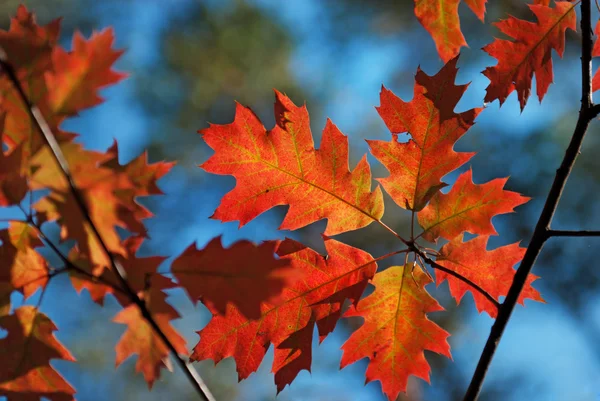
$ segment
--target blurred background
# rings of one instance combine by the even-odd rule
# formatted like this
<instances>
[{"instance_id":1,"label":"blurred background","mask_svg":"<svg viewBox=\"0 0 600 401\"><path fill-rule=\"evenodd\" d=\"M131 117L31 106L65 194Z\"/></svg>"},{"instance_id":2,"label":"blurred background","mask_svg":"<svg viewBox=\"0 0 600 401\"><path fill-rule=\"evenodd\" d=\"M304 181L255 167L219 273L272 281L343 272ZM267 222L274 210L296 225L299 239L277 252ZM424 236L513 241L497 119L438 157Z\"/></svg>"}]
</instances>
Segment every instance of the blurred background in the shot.
<instances>
[{"instance_id":1,"label":"blurred background","mask_svg":"<svg viewBox=\"0 0 600 401\"><path fill-rule=\"evenodd\" d=\"M379 88L383 84L405 100L411 99L417 66L432 76L443 66L430 37L414 17L412 1L321 0L142 0L35 0L22 2L37 13L41 24L63 15L62 44L68 48L74 29L87 35L110 25L116 29L117 47L128 50L116 65L131 78L103 92L106 102L69 121L65 128L78 133L88 148L104 150L117 138L123 164L148 148L151 160L177 160L177 166L159 184L167 195L141 201L157 215L146 222L151 239L145 242L141 254L176 256L195 241L200 247L219 234L227 245L243 237L255 241L292 236L323 252L323 221L294 232L277 231L286 208L274 208L238 231L236 223L223 224L209 218L223 195L234 187L234 178L210 175L196 167L212 154L196 132L210 123L230 123L234 117L234 99L253 108L268 129L273 126L273 87L288 94L296 104L307 103L316 144L328 116L350 139L352 168L368 150L364 139L387 139L391 136L373 107L379 104ZM543 278L534 283L548 304L529 302L515 310L486 380L481 400L600 400L600 272L596 260L600 238L550 239L533 271ZM490 104L457 146L458 150L479 152L468 165L444 179L449 183L471 165L476 183L510 175L507 188L534 198L516 213L493 219L500 236L492 239L490 248L518 241L526 246L575 124L580 100L579 34L568 31L565 59L554 58L556 83L552 85L541 106L533 96L521 114L514 93L500 110L497 102ZM59 326L57 336L76 356L78 364L55 360L53 364L77 390L77 400L194 400L198 398L179 369L165 371L149 393L141 375L135 373L135 356L115 370L114 346L126 327L110 322L120 307L110 298L103 308L92 302L87 291L78 297L64 275L52 281L41 307ZM269 353L259 371L238 384L233 360L225 360L215 368L210 360L195 365L219 400L279 400L384 401L379 382L363 385L367 359L339 371L340 347L360 321L346 320L315 350L311 374L305 371L276 398ZM404 400L461 400L493 322L487 315L478 315L469 294L458 307L449 297L447 284L427 287L447 310L429 316L449 332L454 361L425 352L432 367L431 385L412 377ZM593 123L555 218L554 229L600 229L600 141L598 123ZM481 106L488 80L478 72L497 62L479 49L500 34L493 26L481 23L463 3L460 7L462 28L469 45L460 57L458 83L472 82L456 111ZM169 300L185 317L174 322L192 349L209 315L200 304L196 309L181 291L171 291ZM394 249L396 241L376 224L357 232L341 235L338 239L379 256ZM535 20L523 0L489 2L486 23L511 15ZM409 232L409 214L400 209L386 196L385 222L401 233ZM20 1L0 1L0 24L5 30ZM375 178L387 176L385 169L369 156ZM390 266L395 260L385 260L380 268ZM160 270L168 269L170 258Z\"/></svg>"}]
</instances>

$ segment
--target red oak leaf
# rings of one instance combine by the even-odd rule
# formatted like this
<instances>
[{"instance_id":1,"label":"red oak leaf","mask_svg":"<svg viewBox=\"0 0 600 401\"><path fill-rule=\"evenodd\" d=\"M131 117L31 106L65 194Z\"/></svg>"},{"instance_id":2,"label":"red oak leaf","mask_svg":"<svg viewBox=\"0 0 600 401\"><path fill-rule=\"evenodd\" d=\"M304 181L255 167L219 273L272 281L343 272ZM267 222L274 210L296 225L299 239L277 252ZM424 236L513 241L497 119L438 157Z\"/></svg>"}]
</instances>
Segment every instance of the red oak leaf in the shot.
<instances>
[{"instance_id":1,"label":"red oak leaf","mask_svg":"<svg viewBox=\"0 0 600 401\"><path fill-rule=\"evenodd\" d=\"M111 252L124 256L126 251L115 227L121 227L136 235L145 236L147 232L141 220L153 215L146 209L135 201L137 197L161 193L155 182L169 171L173 164L161 162L148 165L145 154L124 165L118 164L118 153L116 145L110 148L108 153L93 152L82 149L81 145L71 142L61 144L61 148L70 167L74 180L85 199L93 221ZM49 220L57 220L61 227L61 235L63 239L71 238L77 240L82 258L87 259L94 265L94 274L100 274L109 263L93 232L84 218L66 182L63 178L49 150L45 148L36 154L32 161L36 165L40 166L31 179L33 189L51 189L50 194L40 200L35 206L37 211L46 213Z\"/></svg>"},{"instance_id":2,"label":"red oak leaf","mask_svg":"<svg viewBox=\"0 0 600 401\"><path fill-rule=\"evenodd\" d=\"M116 51L112 49L114 38L113 30L109 28L99 33L94 32L87 42L79 32L74 33L71 53L59 47L55 47L52 56L54 71L45 74L46 81L49 92L48 99L53 112L60 115L70 115L77 114L80 110L100 104L103 100L98 94L98 90L108 85L114 84L125 78L126 74L116 72L112 70L113 63L123 54L123 50Z\"/></svg>"},{"instance_id":3,"label":"red oak leaf","mask_svg":"<svg viewBox=\"0 0 600 401\"><path fill-rule=\"evenodd\" d=\"M48 281L48 267L45 260L34 248L43 245L37 234L36 229L25 223L15 222L11 222L8 229L0 229L0 284L4 284L9 286L13 289L17 289L23 292L25 298L29 297L39 288L43 288Z\"/></svg>"},{"instance_id":4,"label":"red oak leaf","mask_svg":"<svg viewBox=\"0 0 600 401\"><path fill-rule=\"evenodd\" d=\"M5 207L19 204L23 199L29 190L29 187L25 176L21 173L22 161L22 153L20 146L6 153L0 150L0 206ZM2 121L0 121L0 128L2 125Z\"/></svg>"},{"instance_id":5,"label":"red oak leaf","mask_svg":"<svg viewBox=\"0 0 600 401\"><path fill-rule=\"evenodd\" d=\"M47 111L45 99L47 92L44 76L44 72L52 68L51 54L58 41L60 26L60 19L55 20L44 27L37 25L35 15L27 10L25 6L19 5L15 18L12 17L9 31L0 30L0 50L11 65L26 95L34 103L43 111ZM25 141L30 142L21 149L27 156L42 146L43 142L33 125L29 116L27 105L22 102L18 93L7 75L3 73L0 77L0 109L5 115L6 119L2 139L7 145L9 149ZM44 113L53 128L58 125L48 113ZM22 161L27 161L28 157Z\"/></svg>"},{"instance_id":6,"label":"red oak leaf","mask_svg":"<svg viewBox=\"0 0 600 401\"><path fill-rule=\"evenodd\" d=\"M61 148L69 165L74 180L86 202L91 218L108 248L111 252L123 255L125 251L115 227L125 228L137 234L136 227L131 227L121 217L124 213L121 209L125 207L120 202L116 194L118 190L131 188L132 184L126 175L116 173L107 168L101 168L99 164L108 159L108 155L82 149L81 145L72 142L62 144ZM32 162L40 167L32 177L32 188L37 189L49 188L52 192L33 205L38 212L45 213L49 221L56 220L61 227L61 239L75 239L79 246L80 251L94 266L96 275L101 273L110 264L92 229L84 217L66 181L63 177L48 148L44 148L33 157Z\"/></svg>"},{"instance_id":7,"label":"red oak leaf","mask_svg":"<svg viewBox=\"0 0 600 401\"><path fill-rule=\"evenodd\" d=\"M50 364L51 359L61 359L69 361L76 361L70 353L52 334L58 329L51 320L32 306L23 306L15 310L13 314L0 317L0 327L7 331L7 336L0 339L0 395L12 401L34 401L40 399L48 399L52 401L69 401L74 400L73 395L75 391L65 380Z\"/></svg>"},{"instance_id":8,"label":"red oak leaf","mask_svg":"<svg viewBox=\"0 0 600 401\"><path fill-rule=\"evenodd\" d=\"M116 346L116 366L118 366L131 355L138 354L138 358L135 369L142 372L150 389L154 382L160 375L160 368L165 367L171 370L171 366L168 357L169 349L154 331L151 326L143 317L137 305L131 304L116 315L113 320L117 323L126 324L128 327ZM153 288L143 293L143 299L151 315L157 323L161 330L175 347L179 354L187 354L185 339L171 326L170 321L179 317L177 311L166 302L166 293Z\"/></svg>"},{"instance_id":9,"label":"red oak leaf","mask_svg":"<svg viewBox=\"0 0 600 401\"><path fill-rule=\"evenodd\" d=\"M379 379L385 393L390 401L395 400L400 392L405 391L409 375L413 375L428 381L430 368L424 356L424 350L430 350L451 358L449 345L447 341L449 334L427 318L426 313L444 310L423 288L432 280L419 268L407 263L407 266L394 266L375 275L373 281L375 291L345 313L344 317L358 316L365 319L364 324L352 334L346 343L342 346L343 354L341 362L341 369L367 356L370 360L366 373L366 383Z\"/></svg>"},{"instance_id":10,"label":"red oak leaf","mask_svg":"<svg viewBox=\"0 0 600 401\"><path fill-rule=\"evenodd\" d=\"M482 73L491 80L484 101L489 102L499 99L501 106L512 91L516 89L522 111L530 94L533 75L535 72L538 98L541 102L553 80L551 50L553 49L562 57L565 45L565 33L567 29L576 30L576 21L575 4L564 1L556 1L554 8L540 4L528 5L538 19L537 23L521 20L511 16L505 20L495 23L501 32L514 39L512 40L497 39L482 49L499 61L496 66L486 68Z\"/></svg>"},{"instance_id":11,"label":"red oak leaf","mask_svg":"<svg viewBox=\"0 0 600 401\"><path fill-rule=\"evenodd\" d=\"M279 246L278 255L290 262L292 268L303 273L303 278L284 288L277 304L262 302L260 319L251 320L243 316L235 306L228 304L224 316L213 310L213 318L206 327L199 332L200 340L193 350L192 360L213 359L216 363L227 357L233 357L236 363L239 379L244 379L257 370L271 343L276 347L273 368L278 391L291 382L301 370L310 368L312 334L315 323L318 328L321 341L333 330L341 313L341 307L345 299L357 302L376 269L376 264L368 253L327 238L325 244L328 255L327 259L293 240L286 240Z\"/></svg>"},{"instance_id":12,"label":"red oak leaf","mask_svg":"<svg viewBox=\"0 0 600 401\"><path fill-rule=\"evenodd\" d=\"M492 217L501 214L513 212L515 207L527 202L530 198L521 195L515 192L507 191L502 189L509 178L495 179L485 184L474 184L472 180L472 171L468 170L459 176L454 185L448 194L437 193L426 207L418 213L418 221L424 230L422 234L423 238L434 243L441 236L447 239L451 239L466 231L473 234L488 235L497 234L491 222Z\"/></svg>"},{"instance_id":13,"label":"red oak leaf","mask_svg":"<svg viewBox=\"0 0 600 401\"><path fill-rule=\"evenodd\" d=\"M514 278L515 272L514 265L521 261L527 248L522 248L516 243L500 247L490 251L485 249L490 236L480 235L464 243L461 235L442 247L436 262L470 280L479 286L498 301L501 296L506 296ZM471 291L477 308L479 312L485 311L494 319L497 315L497 308L484 296L463 281L442 271L438 270L436 274L437 285L448 279L450 292L459 304L466 291ZM519 302L523 305L526 298L544 302L539 293L531 285L538 277L530 273L524 288L519 297Z\"/></svg>"},{"instance_id":14,"label":"red oak leaf","mask_svg":"<svg viewBox=\"0 0 600 401\"><path fill-rule=\"evenodd\" d=\"M158 266L166 259L160 256L140 257L135 256L145 238L139 236L130 237L123 241L123 246L126 255L115 255L116 260L120 263L126 274L129 286L136 293L146 290L152 283L152 288L160 290L171 288L176 286L170 279L157 273ZM69 272L73 286L79 294L83 289L87 289L93 301L102 305L107 294L113 294L122 306L126 307L131 304L131 299L119 291L115 291L115 288L121 288L121 284L112 270L104 270L99 278L89 276L94 274L93 266L75 246L69 255L69 260L89 274L85 274L72 268Z\"/></svg>"},{"instance_id":15,"label":"red oak leaf","mask_svg":"<svg viewBox=\"0 0 600 401\"><path fill-rule=\"evenodd\" d=\"M328 119L321 141L321 149L315 150L309 124L309 116L305 106L297 107L284 95L276 91L275 115L277 124L271 131L267 131L253 112L240 104L236 104L236 116L233 123L225 125L211 124L209 128L199 131L208 145L215 150L215 154L201 166L206 171L217 174L227 174L236 176L237 186L223 198L213 217L225 222L239 220L241 226L273 207L279 205L291 205L280 228L294 230L324 218L328 219L325 235L331 235L361 228L380 218L383 213L383 202L380 188L371 193L371 172L365 156L352 172L348 171L348 140Z\"/></svg>"},{"instance_id":16,"label":"red oak leaf","mask_svg":"<svg viewBox=\"0 0 600 401\"><path fill-rule=\"evenodd\" d=\"M200 299L211 310L225 315L227 303L233 303L239 312L251 319L258 319L261 315L261 302L276 302L283 288L288 286L293 272L287 259L275 259L275 250L278 244L274 241L265 242L257 246L248 241L240 241L225 249L221 244L220 236L212 240L202 251L191 245L178 257L173 262L171 270L179 283L187 292L193 303Z\"/></svg>"},{"instance_id":17,"label":"red oak leaf","mask_svg":"<svg viewBox=\"0 0 600 401\"><path fill-rule=\"evenodd\" d=\"M435 193L448 184L440 182L442 177L467 162L475 153L458 153L453 150L454 143L473 125L476 117L482 109L478 107L456 115L453 111L468 85L454 86L457 71L456 64L458 57L450 61L432 78L419 69L417 73L413 100L407 103L383 87L380 95L381 105L377 109L393 136L391 141L368 140L372 153L390 172L390 177L378 180L399 206L411 210L421 210ZM398 143L398 134L408 132L412 137L407 143Z\"/></svg>"},{"instance_id":18,"label":"red oak leaf","mask_svg":"<svg viewBox=\"0 0 600 401\"><path fill-rule=\"evenodd\" d=\"M458 9L460 0L446 0L442 1L434 0L415 0L415 14L423 26L430 34L435 42L438 53L445 63L459 54L460 48L467 45L464 37L460 29L460 25ZM482 21L484 20L485 8L485 4L487 0L465 0L465 2L478 17Z\"/></svg>"},{"instance_id":19,"label":"red oak leaf","mask_svg":"<svg viewBox=\"0 0 600 401\"><path fill-rule=\"evenodd\" d=\"M56 45L58 40L60 29L60 19L56 19L43 27L37 25L35 14L29 12L23 4L18 6L16 16L12 18L9 30L7 31L0 30L0 45L5 56L11 64L15 67L20 78L32 78L36 80L43 81L43 72L51 67L51 58L52 50Z\"/></svg>"}]
</instances>

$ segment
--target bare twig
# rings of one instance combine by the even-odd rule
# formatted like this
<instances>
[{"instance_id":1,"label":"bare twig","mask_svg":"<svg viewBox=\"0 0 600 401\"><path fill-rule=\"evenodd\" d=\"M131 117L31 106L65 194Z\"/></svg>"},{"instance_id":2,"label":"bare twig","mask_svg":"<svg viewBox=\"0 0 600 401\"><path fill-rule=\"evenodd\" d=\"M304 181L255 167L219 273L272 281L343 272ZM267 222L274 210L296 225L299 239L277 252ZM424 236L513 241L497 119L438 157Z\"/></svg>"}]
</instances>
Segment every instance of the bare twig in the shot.
<instances>
[{"instance_id":1,"label":"bare twig","mask_svg":"<svg viewBox=\"0 0 600 401\"><path fill-rule=\"evenodd\" d=\"M14 69L7 59L4 50L0 48L0 66L16 90L23 103L27 106L27 110L32 120L41 133L60 168L61 173L67 182L71 193L84 218L109 261L112 268L127 295L138 308L144 318L168 348L202 399L209 401L216 400L213 395L193 367L180 357L175 347L157 323L146 306L145 302L138 296L128 283L125 270L113 256L107 246L92 219L84 198L75 183L67 162L57 141L50 127L38 107L31 103L25 93L15 73Z\"/></svg>"},{"instance_id":2,"label":"bare twig","mask_svg":"<svg viewBox=\"0 0 600 401\"><path fill-rule=\"evenodd\" d=\"M489 366L508 322L529 274L545 242L549 237L550 226L566 183L578 155L590 122L600 112L600 107L592 104L592 78L591 61L592 57L593 35L591 23L591 0L581 0L582 62L582 96L579 117L570 142L560 167L556 170L556 175L528 247L505 300L499 310L498 316L492 328L463 401L473 401L477 400Z\"/></svg>"},{"instance_id":3,"label":"bare twig","mask_svg":"<svg viewBox=\"0 0 600 401\"><path fill-rule=\"evenodd\" d=\"M591 231L583 230L579 231L557 230L548 230L546 234L549 237L595 237L600 236L600 231Z\"/></svg>"}]
</instances>

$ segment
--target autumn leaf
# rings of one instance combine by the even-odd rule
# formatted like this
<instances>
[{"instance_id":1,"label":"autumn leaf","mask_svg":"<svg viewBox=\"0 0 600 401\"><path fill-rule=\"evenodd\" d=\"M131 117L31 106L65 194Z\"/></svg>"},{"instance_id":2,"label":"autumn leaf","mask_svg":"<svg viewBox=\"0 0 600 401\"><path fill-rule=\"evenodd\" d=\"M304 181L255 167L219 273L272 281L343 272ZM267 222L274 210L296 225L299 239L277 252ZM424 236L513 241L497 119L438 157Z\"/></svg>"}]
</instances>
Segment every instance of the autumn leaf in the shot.
<instances>
[{"instance_id":1,"label":"autumn leaf","mask_svg":"<svg viewBox=\"0 0 600 401\"><path fill-rule=\"evenodd\" d=\"M23 199L29 190L29 187L25 176L21 173L22 159L22 150L18 147L10 151L4 152L0 150L0 207L4 207L18 205ZM0 121L0 128L2 125L2 121Z\"/></svg>"},{"instance_id":2,"label":"autumn leaf","mask_svg":"<svg viewBox=\"0 0 600 401\"><path fill-rule=\"evenodd\" d=\"M352 173L348 171L348 140L331 121L327 121L322 137L320 149L315 151L306 106L297 107L284 95L276 91L275 116L277 124L272 130L267 132L261 122L249 108L237 104L235 120L232 124L220 125L211 124L209 128L199 131L208 145L215 150L215 154L200 167L211 173L233 175L237 181L236 187L224 196L219 206L212 217L224 222L238 220L241 227L260 214L277 205L290 205L289 209L280 228L294 230L324 218L329 219L324 235L332 235L361 228L380 218L383 213L383 202L380 187L371 192L371 169L364 156Z\"/></svg>"},{"instance_id":3,"label":"autumn leaf","mask_svg":"<svg viewBox=\"0 0 600 401\"><path fill-rule=\"evenodd\" d=\"M25 223L17 222L11 222L8 229L0 229L0 284L10 285L14 289L21 290L26 299L32 295L36 290L45 286L48 281L48 267L45 260L34 248L39 247L43 245L34 228Z\"/></svg>"},{"instance_id":4,"label":"autumn leaf","mask_svg":"<svg viewBox=\"0 0 600 401\"><path fill-rule=\"evenodd\" d=\"M454 86L457 70L456 65L458 58L454 58L449 62L434 76L429 76L419 69L416 74L413 101L406 103L384 87L380 93L381 104L377 109L393 136L391 141L367 140L372 153L390 172L390 177L378 180L396 203L402 208L419 211L424 207L431 197L447 184L440 181L442 177L466 163L475 153L458 153L453 150L454 143L473 125L476 117L482 109L477 108L458 114L453 111L468 85ZM402 143L398 142L398 134L408 132L412 136L408 142Z\"/></svg>"},{"instance_id":5,"label":"autumn leaf","mask_svg":"<svg viewBox=\"0 0 600 401\"><path fill-rule=\"evenodd\" d=\"M460 0L415 0L415 15L434 40L439 55L445 63L458 55L461 47L468 46L461 31L458 10ZM481 21L484 21L485 7L486 0L464 0Z\"/></svg>"},{"instance_id":6,"label":"autumn leaf","mask_svg":"<svg viewBox=\"0 0 600 401\"><path fill-rule=\"evenodd\" d=\"M44 81L43 72L51 67L52 50L57 45L60 29L60 19L56 19L43 27L38 25L34 14L28 11L22 3L17 9L16 15L11 20L9 31L0 30L0 46L11 65L15 66L17 75L22 79L30 83L35 82L32 87L36 88ZM36 98L44 94L39 92L35 94Z\"/></svg>"},{"instance_id":7,"label":"autumn leaf","mask_svg":"<svg viewBox=\"0 0 600 401\"><path fill-rule=\"evenodd\" d=\"M425 349L451 358L450 347L447 341L449 334L427 318L426 313L444 310L423 288L432 280L418 267L408 264L404 266L394 266L375 275L373 282L375 291L345 313L344 317L364 317L364 324L354 332L342 347L343 353L341 363L341 369L367 356L370 360L366 373L366 383L376 380L381 382L383 390L390 400L395 400L400 392L405 391L409 375L414 375L429 382L430 368L424 356Z\"/></svg>"},{"instance_id":8,"label":"autumn leaf","mask_svg":"<svg viewBox=\"0 0 600 401\"><path fill-rule=\"evenodd\" d=\"M44 99L47 94L44 73L52 67L51 57L53 48L57 45L60 28L60 19L55 20L44 27L37 25L35 14L29 12L25 6L19 5L16 16L11 19L9 31L0 30L0 47L11 65L25 93L32 102L36 103L41 110L46 111ZM22 148L28 158L33 149L38 149L43 141L36 135L31 135L36 131L29 117L27 105L23 103L13 85L6 74L0 74L0 109L5 115L5 124L1 139L10 149L26 141L30 143ZM48 116L48 120L53 127L59 125Z\"/></svg>"},{"instance_id":9,"label":"autumn leaf","mask_svg":"<svg viewBox=\"0 0 600 401\"><path fill-rule=\"evenodd\" d=\"M117 232L116 227L125 229L137 236L146 236L146 230L141 221L153 215L136 201L138 197L161 193L155 182L169 171L173 164L161 162L148 165L146 153L124 165L118 163L118 149L116 145L110 148L108 153L102 153L85 150L78 144L69 142L62 144L61 148L70 167L75 182L86 201L91 218L111 252L124 256L126 251ZM61 239L76 239L83 258L87 258L94 267L94 274L98 275L110 264L92 229L85 220L67 182L63 178L49 150L44 148L32 158L33 163L40 166L32 178L32 189L52 189L50 193L35 204L35 209L46 214L50 221L56 220L61 227Z\"/></svg>"},{"instance_id":10,"label":"autumn leaf","mask_svg":"<svg viewBox=\"0 0 600 401\"><path fill-rule=\"evenodd\" d=\"M211 241L201 250L191 245L178 257L173 262L171 270L179 283L187 292L193 303L200 299L208 308L221 314L225 314L228 302L234 304L237 310L250 319L260 318L261 314L260 307L262 302L272 302L276 301L283 288L288 285L293 276L293 272L287 259L275 259L275 252L278 243L272 241L265 242L257 246L248 241L241 241L237 242L227 249L222 246L220 236Z\"/></svg>"},{"instance_id":11,"label":"autumn leaf","mask_svg":"<svg viewBox=\"0 0 600 401\"><path fill-rule=\"evenodd\" d=\"M117 323L126 324L128 327L116 346L116 366L118 366L131 355L138 354L138 359L136 363L136 371L142 372L149 388L152 388L154 381L160 377L160 369L165 367L172 371L168 355L170 351L141 313L137 305L131 304L116 315L113 320ZM166 294L159 290L153 288L144 292L143 300L151 315L162 331L173 345L179 354L187 354L185 339L171 326L170 321L179 317L177 311L166 302Z\"/></svg>"},{"instance_id":12,"label":"autumn leaf","mask_svg":"<svg viewBox=\"0 0 600 401\"><path fill-rule=\"evenodd\" d=\"M120 189L133 187L128 178L122 174L116 174L109 169L99 167L100 163L108 159L108 155L85 150L77 143L65 143L61 147L80 192L86 202L91 218L108 248L111 252L123 255L125 251L115 227L131 229L121 218L120 203L114 192ZM38 212L46 214L49 221L57 221L61 228L61 239L76 239L80 250L95 267L95 274L100 274L110 263L92 229L84 217L76 200L48 148L44 148L31 160L41 168L32 176L32 188L37 189L48 188L52 191L33 206Z\"/></svg>"},{"instance_id":13,"label":"autumn leaf","mask_svg":"<svg viewBox=\"0 0 600 401\"><path fill-rule=\"evenodd\" d=\"M75 391L65 380L50 364L51 359L60 359L70 361L76 361L70 353L52 334L58 329L51 320L32 306L23 306L15 310L13 314L0 317L0 327L8 332L5 338L0 338L0 358L2 365L0 372L0 395L15 401L33 401L44 398L53 401L69 401L74 400L73 395Z\"/></svg>"},{"instance_id":14,"label":"autumn leaf","mask_svg":"<svg viewBox=\"0 0 600 401\"><path fill-rule=\"evenodd\" d=\"M458 177L451 190L446 194L438 193L432 198L430 203L417 215L419 223L424 229L422 235L427 241L434 242L441 236L447 239L451 239L466 231L473 234L488 235L493 235L497 234L491 222L492 217L501 214L513 212L515 207L527 202L530 198L525 197L515 192L502 190L508 178L496 179L484 184L474 184L472 180L472 171L469 169Z\"/></svg>"},{"instance_id":15,"label":"autumn leaf","mask_svg":"<svg viewBox=\"0 0 600 401\"><path fill-rule=\"evenodd\" d=\"M498 301L501 296L506 296L514 278L515 272L514 266L521 261L527 248L522 248L516 243L500 247L490 251L485 249L489 238L487 235L481 235L463 243L462 234L440 248L439 256L435 259L437 263L449 269L470 280L479 286ZM494 319L497 315L497 308L484 296L463 281L438 269L436 273L436 280L438 285L448 279L451 294L459 304L466 291L471 291L478 311L485 311ZM545 302L537 291L531 285L538 277L530 273L524 288L519 297L518 302L524 305L524 300L528 298L541 302Z\"/></svg>"},{"instance_id":16,"label":"autumn leaf","mask_svg":"<svg viewBox=\"0 0 600 401\"><path fill-rule=\"evenodd\" d=\"M126 274L129 287L136 293L146 290L151 282L153 289L160 290L171 288L176 286L170 279L157 273L158 266L167 258L159 256L140 257L135 256L145 239L140 236L132 236L122 242L126 255L114 255L115 259L123 268ZM102 305L107 294L113 294L119 303L124 307L131 305L131 299L126 295L116 289L123 287L113 271L107 269L98 277L90 277L94 272L94 267L80 250L75 246L69 254L69 259L81 270L90 274L86 274L74 269L69 270L72 285L79 294L83 289L87 289L93 301Z\"/></svg>"},{"instance_id":17,"label":"autumn leaf","mask_svg":"<svg viewBox=\"0 0 600 401\"><path fill-rule=\"evenodd\" d=\"M553 80L553 76L551 52L553 48L562 57L565 46L565 33L567 29L576 30L576 22L575 3L564 1L556 1L554 8L541 4L528 5L538 19L537 23L521 20L511 16L507 19L494 24L506 35L514 40L497 39L482 49L499 61L496 66L486 68L482 73L491 80L486 90L485 102L491 102L498 99L502 105L510 93L516 89L522 111L530 94L533 75L536 74L536 85L538 98L541 102Z\"/></svg>"},{"instance_id":18,"label":"autumn leaf","mask_svg":"<svg viewBox=\"0 0 600 401\"><path fill-rule=\"evenodd\" d=\"M294 270L300 271L303 275L302 279L283 289L280 300L277 304L262 302L260 319L249 320L232 304L228 304L224 315L212 309L213 317L207 326L199 332L200 340L193 350L191 360L213 359L216 363L227 357L235 358L239 380L244 379L257 370L271 343L276 347L273 368L278 391L291 382L301 369L310 369L312 334L315 323L318 328L321 341L334 329L341 313L341 307L345 299L357 302L376 269L376 264L368 253L331 239L326 239L327 258L293 240L286 240L278 247L278 253L282 259L288 260Z\"/></svg>"},{"instance_id":19,"label":"autumn leaf","mask_svg":"<svg viewBox=\"0 0 600 401\"><path fill-rule=\"evenodd\" d=\"M53 112L60 115L76 115L80 110L94 106L103 101L96 91L108 85L114 84L125 78L126 74L114 72L111 65L123 54L122 50L116 51L112 49L114 38L113 30L109 28L98 33L94 32L88 41L77 31L73 37L72 52L67 52L59 47L54 48L52 60L55 73L48 72L45 76L49 94L49 102Z\"/></svg>"}]
</instances>

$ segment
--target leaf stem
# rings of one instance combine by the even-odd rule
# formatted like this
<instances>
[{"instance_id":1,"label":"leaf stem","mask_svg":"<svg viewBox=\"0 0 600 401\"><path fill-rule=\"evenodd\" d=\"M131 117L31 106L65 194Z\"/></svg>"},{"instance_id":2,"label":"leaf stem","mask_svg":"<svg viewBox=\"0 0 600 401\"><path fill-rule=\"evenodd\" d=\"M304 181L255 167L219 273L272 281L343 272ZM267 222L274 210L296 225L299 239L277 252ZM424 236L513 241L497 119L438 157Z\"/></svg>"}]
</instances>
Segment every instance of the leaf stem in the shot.
<instances>
[{"instance_id":1,"label":"leaf stem","mask_svg":"<svg viewBox=\"0 0 600 401\"><path fill-rule=\"evenodd\" d=\"M57 140L39 108L30 102L21 85L12 66L8 61L4 49L0 48L0 66L18 93L19 97L27 107L28 114L42 135L69 186L70 191L85 220L109 261L111 266L127 295L138 308L144 318L171 352L191 383L204 401L215 401L214 397L193 367L185 362L179 355L175 347L160 327L146 306L145 302L138 296L128 283L125 271L118 261L114 258L92 219L84 198L75 183L67 162Z\"/></svg>"},{"instance_id":2,"label":"leaf stem","mask_svg":"<svg viewBox=\"0 0 600 401\"><path fill-rule=\"evenodd\" d=\"M582 55L581 59L582 81L582 91L581 106L578 119L572 137L560 166L556 171L556 175L537 223L530 242L523 259L515 275L511 286L505 300L499 310L498 316L492 328L463 401L473 401L477 400L489 366L530 272L547 239L551 223L566 183L572 170L591 120L597 115L600 110L599 105L593 105L592 96L592 59L593 35L591 19L591 0L581 0Z\"/></svg>"}]
</instances>

